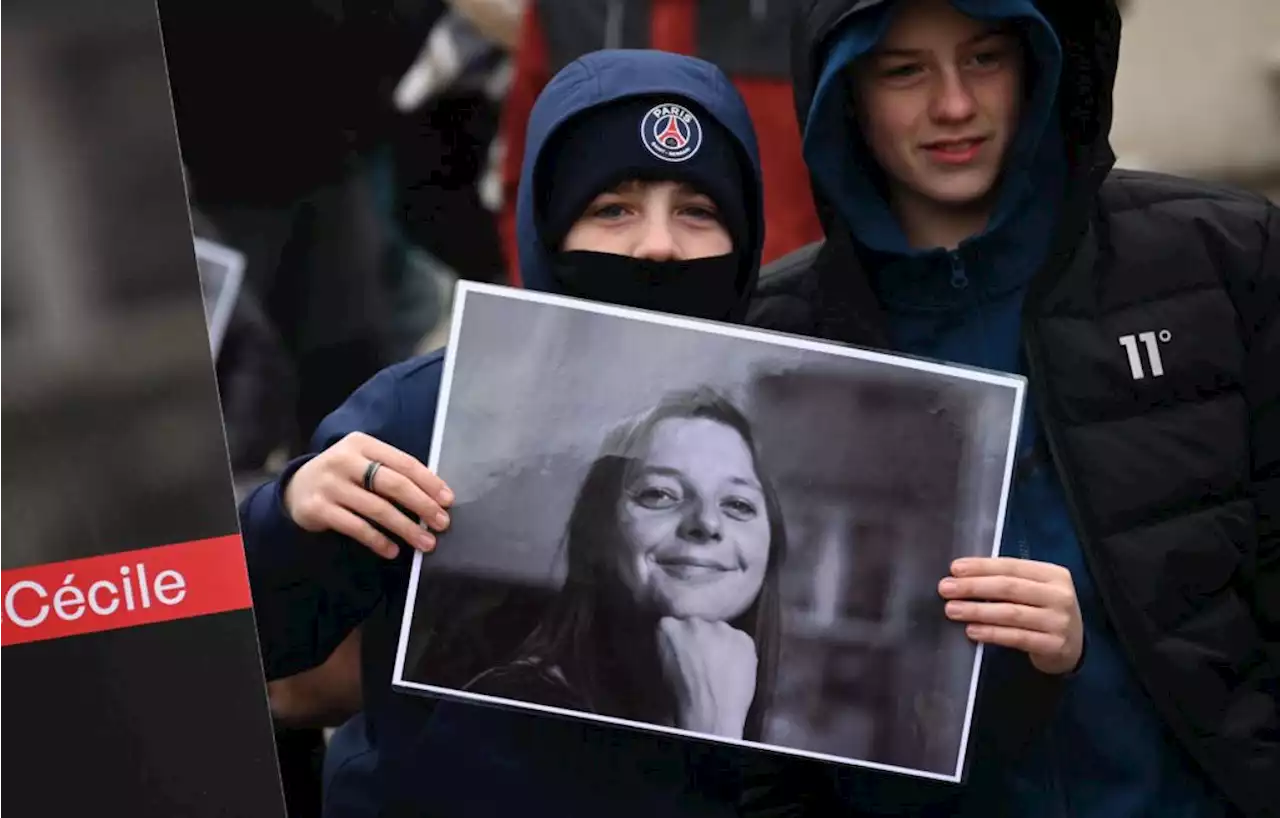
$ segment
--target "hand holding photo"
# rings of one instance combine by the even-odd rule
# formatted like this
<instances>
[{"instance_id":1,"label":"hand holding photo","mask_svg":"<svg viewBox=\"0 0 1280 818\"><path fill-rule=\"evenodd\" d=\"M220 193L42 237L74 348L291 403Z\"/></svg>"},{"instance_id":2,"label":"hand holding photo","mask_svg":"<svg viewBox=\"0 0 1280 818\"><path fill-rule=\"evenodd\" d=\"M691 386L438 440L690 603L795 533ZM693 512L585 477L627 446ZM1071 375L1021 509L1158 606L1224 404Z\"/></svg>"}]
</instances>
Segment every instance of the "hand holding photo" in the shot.
<instances>
[{"instance_id":1,"label":"hand holding photo","mask_svg":"<svg viewBox=\"0 0 1280 818\"><path fill-rule=\"evenodd\" d=\"M947 599L946 614L950 619L968 623L966 633L976 641L1027 652L1033 665L1043 673L1054 675L1070 672L1077 667L1083 652L1083 623L1070 572L1060 565L1015 558L959 559L952 566L952 576L940 581L939 592Z\"/></svg>"},{"instance_id":2,"label":"hand holding photo","mask_svg":"<svg viewBox=\"0 0 1280 818\"><path fill-rule=\"evenodd\" d=\"M419 550L430 552L437 545L434 533L442 531L450 525L447 510L453 495L443 481L415 458L366 434L354 431L298 468L283 493L283 502L290 519L306 532L334 531L348 536L386 559L395 559L400 549L387 534L392 534Z\"/></svg>"}]
</instances>

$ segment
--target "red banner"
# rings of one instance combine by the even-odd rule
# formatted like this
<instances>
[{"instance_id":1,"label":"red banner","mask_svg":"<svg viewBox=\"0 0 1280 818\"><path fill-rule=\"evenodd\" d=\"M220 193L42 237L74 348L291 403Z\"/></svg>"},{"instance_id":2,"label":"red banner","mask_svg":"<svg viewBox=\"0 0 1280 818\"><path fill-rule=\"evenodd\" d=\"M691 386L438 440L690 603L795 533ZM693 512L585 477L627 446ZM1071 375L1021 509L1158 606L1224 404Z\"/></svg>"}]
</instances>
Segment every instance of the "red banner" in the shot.
<instances>
[{"instance_id":1,"label":"red banner","mask_svg":"<svg viewBox=\"0 0 1280 818\"><path fill-rule=\"evenodd\" d=\"M7 646L251 608L252 602L241 538L237 535L228 536L0 572L0 615L3 623L0 644Z\"/></svg>"}]
</instances>

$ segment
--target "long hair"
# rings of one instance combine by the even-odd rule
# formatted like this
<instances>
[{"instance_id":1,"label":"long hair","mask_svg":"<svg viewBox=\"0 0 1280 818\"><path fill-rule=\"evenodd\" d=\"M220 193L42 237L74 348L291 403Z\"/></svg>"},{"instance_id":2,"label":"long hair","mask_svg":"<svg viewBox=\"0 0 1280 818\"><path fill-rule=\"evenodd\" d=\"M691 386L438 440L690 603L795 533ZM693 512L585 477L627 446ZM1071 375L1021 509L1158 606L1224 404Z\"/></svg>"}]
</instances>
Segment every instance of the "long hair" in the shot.
<instances>
[{"instance_id":1,"label":"long hair","mask_svg":"<svg viewBox=\"0 0 1280 818\"><path fill-rule=\"evenodd\" d=\"M746 417L730 402L707 388L670 394L637 422L626 424L611 434L581 485L570 516L563 545L567 560L567 577L562 590L519 651L522 659L558 669L587 706L599 713L644 720L647 714L634 712L633 702L618 693L633 688L636 680L619 677L624 674L607 656L613 646L605 630L621 595L611 567L611 549L616 548L619 535L617 509L634 452L650 438L656 425L666 419L709 419L737 431L751 453L753 467L762 487L769 521L770 546L764 581L752 605L731 624L753 637L757 656L755 695L744 727L744 738L760 741L774 692L779 646L781 609L778 572L786 551L785 529L776 490L762 472L754 436Z\"/></svg>"}]
</instances>

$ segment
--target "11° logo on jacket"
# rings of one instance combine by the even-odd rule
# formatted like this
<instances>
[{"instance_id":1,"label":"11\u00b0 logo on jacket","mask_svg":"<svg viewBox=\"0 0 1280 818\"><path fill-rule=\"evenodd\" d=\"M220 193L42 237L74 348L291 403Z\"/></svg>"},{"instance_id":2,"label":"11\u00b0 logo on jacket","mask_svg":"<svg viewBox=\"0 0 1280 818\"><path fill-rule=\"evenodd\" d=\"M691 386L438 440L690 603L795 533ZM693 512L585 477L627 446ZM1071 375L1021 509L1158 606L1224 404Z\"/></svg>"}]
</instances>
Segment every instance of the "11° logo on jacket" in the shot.
<instances>
[{"instance_id":1,"label":"11\u00b0 logo on jacket","mask_svg":"<svg viewBox=\"0 0 1280 818\"><path fill-rule=\"evenodd\" d=\"M660 159L670 162L683 162L692 157L700 148L702 141L702 130L699 120L687 107L673 103L666 103L655 106L646 113L641 122L641 140L651 154Z\"/></svg>"}]
</instances>

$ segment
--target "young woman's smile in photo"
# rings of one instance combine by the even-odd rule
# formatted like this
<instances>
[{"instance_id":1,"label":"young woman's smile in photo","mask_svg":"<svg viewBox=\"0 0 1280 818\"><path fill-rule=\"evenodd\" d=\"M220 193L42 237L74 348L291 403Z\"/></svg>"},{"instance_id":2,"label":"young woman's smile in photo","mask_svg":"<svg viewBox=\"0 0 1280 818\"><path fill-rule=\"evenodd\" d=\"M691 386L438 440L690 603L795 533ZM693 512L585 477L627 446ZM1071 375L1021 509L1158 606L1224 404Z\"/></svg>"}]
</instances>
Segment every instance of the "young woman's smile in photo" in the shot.
<instances>
[{"instance_id":1,"label":"young woman's smile in photo","mask_svg":"<svg viewBox=\"0 0 1280 818\"><path fill-rule=\"evenodd\" d=\"M717 421L701 418L672 418L657 423L646 448L638 453L626 479L624 495L619 502L618 519L623 542L618 575L642 606L660 615L728 621L748 610L761 589L769 557L770 520L750 449L735 430Z\"/></svg>"}]
</instances>

